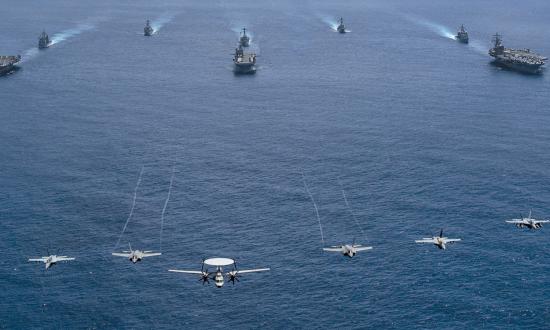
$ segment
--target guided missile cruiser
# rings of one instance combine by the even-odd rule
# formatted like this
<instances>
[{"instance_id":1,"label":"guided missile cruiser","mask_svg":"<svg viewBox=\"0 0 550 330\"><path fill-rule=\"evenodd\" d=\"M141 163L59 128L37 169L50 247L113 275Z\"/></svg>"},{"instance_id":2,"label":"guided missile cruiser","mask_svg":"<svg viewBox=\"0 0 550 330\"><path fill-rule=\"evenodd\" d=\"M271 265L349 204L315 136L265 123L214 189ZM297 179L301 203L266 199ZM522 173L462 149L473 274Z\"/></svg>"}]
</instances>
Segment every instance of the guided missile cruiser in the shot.
<instances>
[{"instance_id":1,"label":"guided missile cruiser","mask_svg":"<svg viewBox=\"0 0 550 330\"><path fill-rule=\"evenodd\" d=\"M528 49L517 49L505 48L502 44L501 36L498 33L493 36L493 47L489 51L489 55L494 58L494 63L497 65L524 73L535 74L541 73L544 65L548 58L535 53Z\"/></svg>"},{"instance_id":2,"label":"guided missile cruiser","mask_svg":"<svg viewBox=\"0 0 550 330\"><path fill-rule=\"evenodd\" d=\"M246 33L246 28L243 28L241 34L239 41L240 45L240 46L244 47L248 47L250 44L250 39L248 35Z\"/></svg>"},{"instance_id":3,"label":"guided missile cruiser","mask_svg":"<svg viewBox=\"0 0 550 330\"><path fill-rule=\"evenodd\" d=\"M144 28L144 36L152 36L154 32L154 29L151 27L150 22L148 19L146 22L146 26Z\"/></svg>"},{"instance_id":4,"label":"guided missile cruiser","mask_svg":"<svg viewBox=\"0 0 550 330\"><path fill-rule=\"evenodd\" d=\"M15 70L16 68L16 64L21 61L21 57L22 56L19 55L15 56L0 56L0 76L7 74Z\"/></svg>"},{"instance_id":5,"label":"guided missile cruiser","mask_svg":"<svg viewBox=\"0 0 550 330\"><path fill-rule=\"evenodd\" d=\"M240 44L239 47L235 49L235 52L233 60L235 67L235 73L254 73L255 71L256 57L256 53L245 53L242 46Z\"/></svg>"},{"instance_id":6,"label":"guided missile cruiser","mask_svg":"<svg viewBox=\"0 0 550 330\"><path fill-rule=\"evenodd\" d=\"M341 33L345 33L347 32L345 26L343 22L343 18L340 18L339 23L339 25L337 27L337 32Z\"/></svg>"},{"instance_id":7,"label":"guided missile cruiser","mask_svg":"<svg viewBox=\"0 0 550 330\"><path fill-rule=\"evenodd\" d=\"M52 43L48 35L44 30L39 37L38 46L39 49L44 49L49 47Z\"/></svg>"},{"instance_id":8,"label":"guided missile cruiser","mask_svg":"<svg viewBox=\"0 0 550 330\"><path fill-rule=\"evenodd\" d=\"M464 25L461 25L461 26L458 31L456 36L455 37L457 40L463 43L468 43L469 41L468 32L465 30Z\"/></svg>"}]
</instances>

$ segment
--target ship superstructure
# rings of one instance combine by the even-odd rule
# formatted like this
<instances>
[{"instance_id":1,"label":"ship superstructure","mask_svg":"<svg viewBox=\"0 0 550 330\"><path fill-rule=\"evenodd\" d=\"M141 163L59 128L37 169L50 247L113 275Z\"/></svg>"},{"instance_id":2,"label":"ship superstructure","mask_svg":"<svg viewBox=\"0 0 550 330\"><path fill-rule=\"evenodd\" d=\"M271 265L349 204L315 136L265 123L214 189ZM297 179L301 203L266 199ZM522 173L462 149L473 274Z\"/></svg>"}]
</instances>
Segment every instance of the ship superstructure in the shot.
<instances>
[{"instance_id":1,"label":"ship superstructure","mask_svg":"<svg viewBox=\"0 0 550 330\"><path fill-rule=\"evenodd\" d=\"M251 73L255 72L256 57L256 53L245 53L242 46L240 44L239 47L235 49L235 52L233 60L235 67L235 72L240 73Z\"/></svg>"},{"instance_id":2,"label":"ship superstructure","mask_svg":"<svg viewBox=\"0 0 550 330\"><path fill-rule=\"evenodd\" d=\"M339 23L339 25L337 27L337 32L341 33L345 33L347 32L345 26L343 22L343 18L340 18Z\"/></svg>"},{"instance_id":3,"label":"ship superstructure","mask_svg":"<svg viewBox=\"0 0 550 330\"><path fill-rule=\"evenodd\" d=\"M151 27L150 22L148 19L146 22L146 26L144 28L144 36L152 36L154 32L154 29Z\"/></svg>"},{"instance_id":4,"label":"ship superstructure","mask_svg":"<svg viewBox=\"0 0 550 330\"><path fill-rule=\"evenodd\" d=\"M493 46L489 51L489 55L493 57L495 64L524 73L537 74L542 72L542 68L547 60L547 57L542 56L533 52L529 49L517 49L505 48L502 43L501 35L497 33L493 37Z\"/></svg>"},{"instance_id":5,"label":"ship superstructure","mask_svg":"<svg viewBox=\"0 0 550 330\"><path fill-rule=\"evenodd\" d=\"M39 37L38 46L39 49L43 49L48 48L51 44L52 43L48 35L44 30Z\"/></svg>"},{"instance_id":6,"label":"ship superstructure","mask_svg":"<svg viewBox=\"0 0 550 330\"><path fill-rule=\"evenodd\" d=\"M457 40L463 43L467 43L469 42L469 38L468 33L465 29L463 24L461 26L458 31L456 37Z\"/></svg>"},{"instance_id":7,"label":"ship superstructure","mask_svg":"<svg viewBox=\"0 0 550 330\"><path fill-rule=\"evenodd\" d=\"M250 39L248 35L246 33L246 28L243 28L240 37L239 42L240 46L244 47L248 47L250 44Z\"/></svg>"}]
</instances>

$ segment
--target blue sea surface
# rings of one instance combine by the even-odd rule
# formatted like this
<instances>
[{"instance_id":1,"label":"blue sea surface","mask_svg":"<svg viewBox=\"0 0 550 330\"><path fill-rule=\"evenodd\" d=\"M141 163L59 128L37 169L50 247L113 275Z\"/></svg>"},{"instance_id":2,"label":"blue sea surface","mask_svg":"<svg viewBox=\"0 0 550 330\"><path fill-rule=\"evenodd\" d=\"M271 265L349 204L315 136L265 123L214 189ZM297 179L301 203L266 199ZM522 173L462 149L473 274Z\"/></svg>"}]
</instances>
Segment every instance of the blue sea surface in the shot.
<instances>
[{"instance_id":1,"label":"blue sea surface","mask_svg":"<svg viewBox=\"0 0 550 330\"><path fill-rule=\"evenodd\" d=\"M0 329L238 328L411 329L548 329L550 322L550 227L535 231L519 230L503 221L532 212L536 218L550 218L550 71L533 77L492 66L488 51L493 33L500 32L507 47L530 48L549 57L550 4L547 0L505 1L352 0L346 1L223 1L67 0L3 2L0 6L1 55L23 54L21 69L0 79ZM240 268L271 267L270 273L245 274L239 283L218 288L201 285L196 276L166 272L169 268L200 269L201 259L215 256L235 258ZM255 75L234 75L231 58L242 26L251 32L253 49L258 53L258 69ZM351 259L325 252L313 205L303 185L302 172L319 209L325 245L357 242L374 248ZM162 251L163 255L134 264L110 254L129 245L133 248ZM446 236L464 239L442 251L431 245L415 244L413 240L438 234L442 227ZM44 265L26 261L49 253L74 256L77 260L44 270ZM115 246L132 207L133 193L143 167L135 208L119 246ZM472 40L467 46L449 38L464 23ZM34 49L44 28L56 43L44 51ZM351 32L341 35L331 27L340 15ZM146 18L159 30L151 39L142 36ZM174 182L162 225L161 218L173 170ZM343 200L340 181L359 223L355 222Z\"/></svg>"}]
</instances>

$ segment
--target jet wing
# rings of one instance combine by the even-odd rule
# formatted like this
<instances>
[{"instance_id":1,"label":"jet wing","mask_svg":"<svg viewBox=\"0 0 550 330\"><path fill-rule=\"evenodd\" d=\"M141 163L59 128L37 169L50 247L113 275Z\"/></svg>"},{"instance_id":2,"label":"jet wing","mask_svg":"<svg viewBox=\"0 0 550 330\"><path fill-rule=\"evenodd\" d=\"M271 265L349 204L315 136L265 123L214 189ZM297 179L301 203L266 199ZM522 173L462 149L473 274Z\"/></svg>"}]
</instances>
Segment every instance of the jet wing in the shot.
<instances>
[{"instance_id":1,"label":"jet wing","mask_svg":"<svg viewBox=\"0 0 550 330\"><path fill-rule=\"evenodd\" d=\"M258 269L243 270L239 270L235 273L240 274L256 272L268 271L271 269L269 268L262 268Z\"/></svg>"},{"instance_id":2,"label":"jet wing","mask_svg":"<svg viewBox=\"0 0 550 330\"><path fill-rule=\"evenodd\" d=\"M62 256L61 257L57 257L56 260L57 261L71 261L76 259L72 257L68 257Z\"/></svg>"},{"instance_id":3,"label":"jet wing","mask_svg":"<svg viewBox=\"0 0 550 330\"><path fill-rule=\"evenodd\" d=\"M201 275L204 274L200 271L181 270L178 270L170 269L167 271L172 272L182 273L193 274L197 274Z\"/></svg>"},{"instance_id":4,"label":"jet wing","mask_svg":"<svg viewBox=\"0 0 550 330\"><path fill-rule=\"evenodd\" d=\"M48 258L44 257L41 257L43 258L33 258L27 260L30 262L43 262Z\"/></svg>"},{"instance_id":5,"label":"jet wing","mask_svg":"<svg viewBox=\"0 0 550 330\"><path fill-rule=\"evenodd\" d=\"M153 253L145 252L147 253L143 253L142 257L146 257L159 256L163 254L161 253Z\"/></svg>"},{"instance_id":6,"label":"jet wing","mask_svg":"<svg viewBox=\"0 0 550 330\"><path fill-rule=\"evenodd\" d=\"M550 220L534 220L535 223L549 223L550 221Z\"/></svg>"},{"instance_id":7,"label":"jet wing","mask_svg":"<svg viewBox=\"0 0 550 330\"><path fill-rule=\"evenodd\" d=\"M131 254L129 253L112 253L113 256L116 256L129 258Z\"/></svg>"},{"instance_id":8,"label":"jet wing","mask_svg":"<svg viewBox=\"0 0 550 330\"><path fill-rule=\"evenodd\" d=\"M511 220L506 220L505 222L509 223L513 223L517 224L518 223L524 223L526 222L521 219L513 219Z\"/></svg>"},{"instance_id":9,"label":"jet wing","mask_svg":"<svg viewBox=\"0 0 550 330\"><path fill-rule=\"evenodd\" d=\"M374 248L372 247L356 247L355 250L358 251L362 251L371 250Z\"/></svg>"},{"instance_id":10,"label":"jet wing","mask_svg":"<svg viewBox=\"0 0 550 330\"><path fill-rule=\"evenodd\" d=\"M434 240L432 239L424 238L420 240L415 240L416 243L434 243Z\"/></svg>"},{"instance_id":11,"label":"jet wing","mask_svg":"<svg viewBox=\"0 0 550 330\"><path fill-rule=\"evenodd\" d=\"M323 248L323 251L332 252L340 252L342 251L342 247L330 247L328 248Z\"/></svg>"},{"instance_id":12,"label":"jet wing","mask_svg":"<svg viewBox=\"0 0 550 330\"><path fill-rule=\"evenodd\" d=\"M447 243L451 243L461 241L461 239L446 239L445 242Z\"/></svg>"}]
</instances>

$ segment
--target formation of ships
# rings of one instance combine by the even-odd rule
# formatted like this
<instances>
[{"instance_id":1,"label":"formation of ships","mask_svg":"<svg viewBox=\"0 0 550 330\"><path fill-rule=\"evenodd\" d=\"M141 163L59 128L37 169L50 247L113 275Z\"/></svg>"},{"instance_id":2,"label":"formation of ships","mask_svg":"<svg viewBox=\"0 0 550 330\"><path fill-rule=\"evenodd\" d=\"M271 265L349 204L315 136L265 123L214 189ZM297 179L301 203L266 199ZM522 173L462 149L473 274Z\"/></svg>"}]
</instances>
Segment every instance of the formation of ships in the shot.
<instances>
[{"instance_id":1,"label":"formation of ships","mask_svg":"<svg viewBox=\"0 0 550 330\"><path fill-rule=\"evenodd\" d=\"M505 48L502 43L501 35L497 33L493 37L493 45L488 54L495 59L493 61L496 65L520 72L532 74L540 74L548 58L531 51L530 49L519 49ZM250 45L250 38L246 32L246 28L243 28L240 34L238 46L235 50L233 61L236 73L254 73L256 65L256 53L247 50ZM21 60L21 55L13 55L11 56L0 56L0 75L2 75L13 72ZM52 45L52 41L44 30L39 36L38 45L38 49L45 49ZM469 38L468 33L462 24L454 38L461 43L469 43ZM148 19L144 28L144 36L153 36L155 32ZM343 34L347 32L343 19L344 18L340 18L336 27L336 31Z\"/></svg>"}]
</instances>

